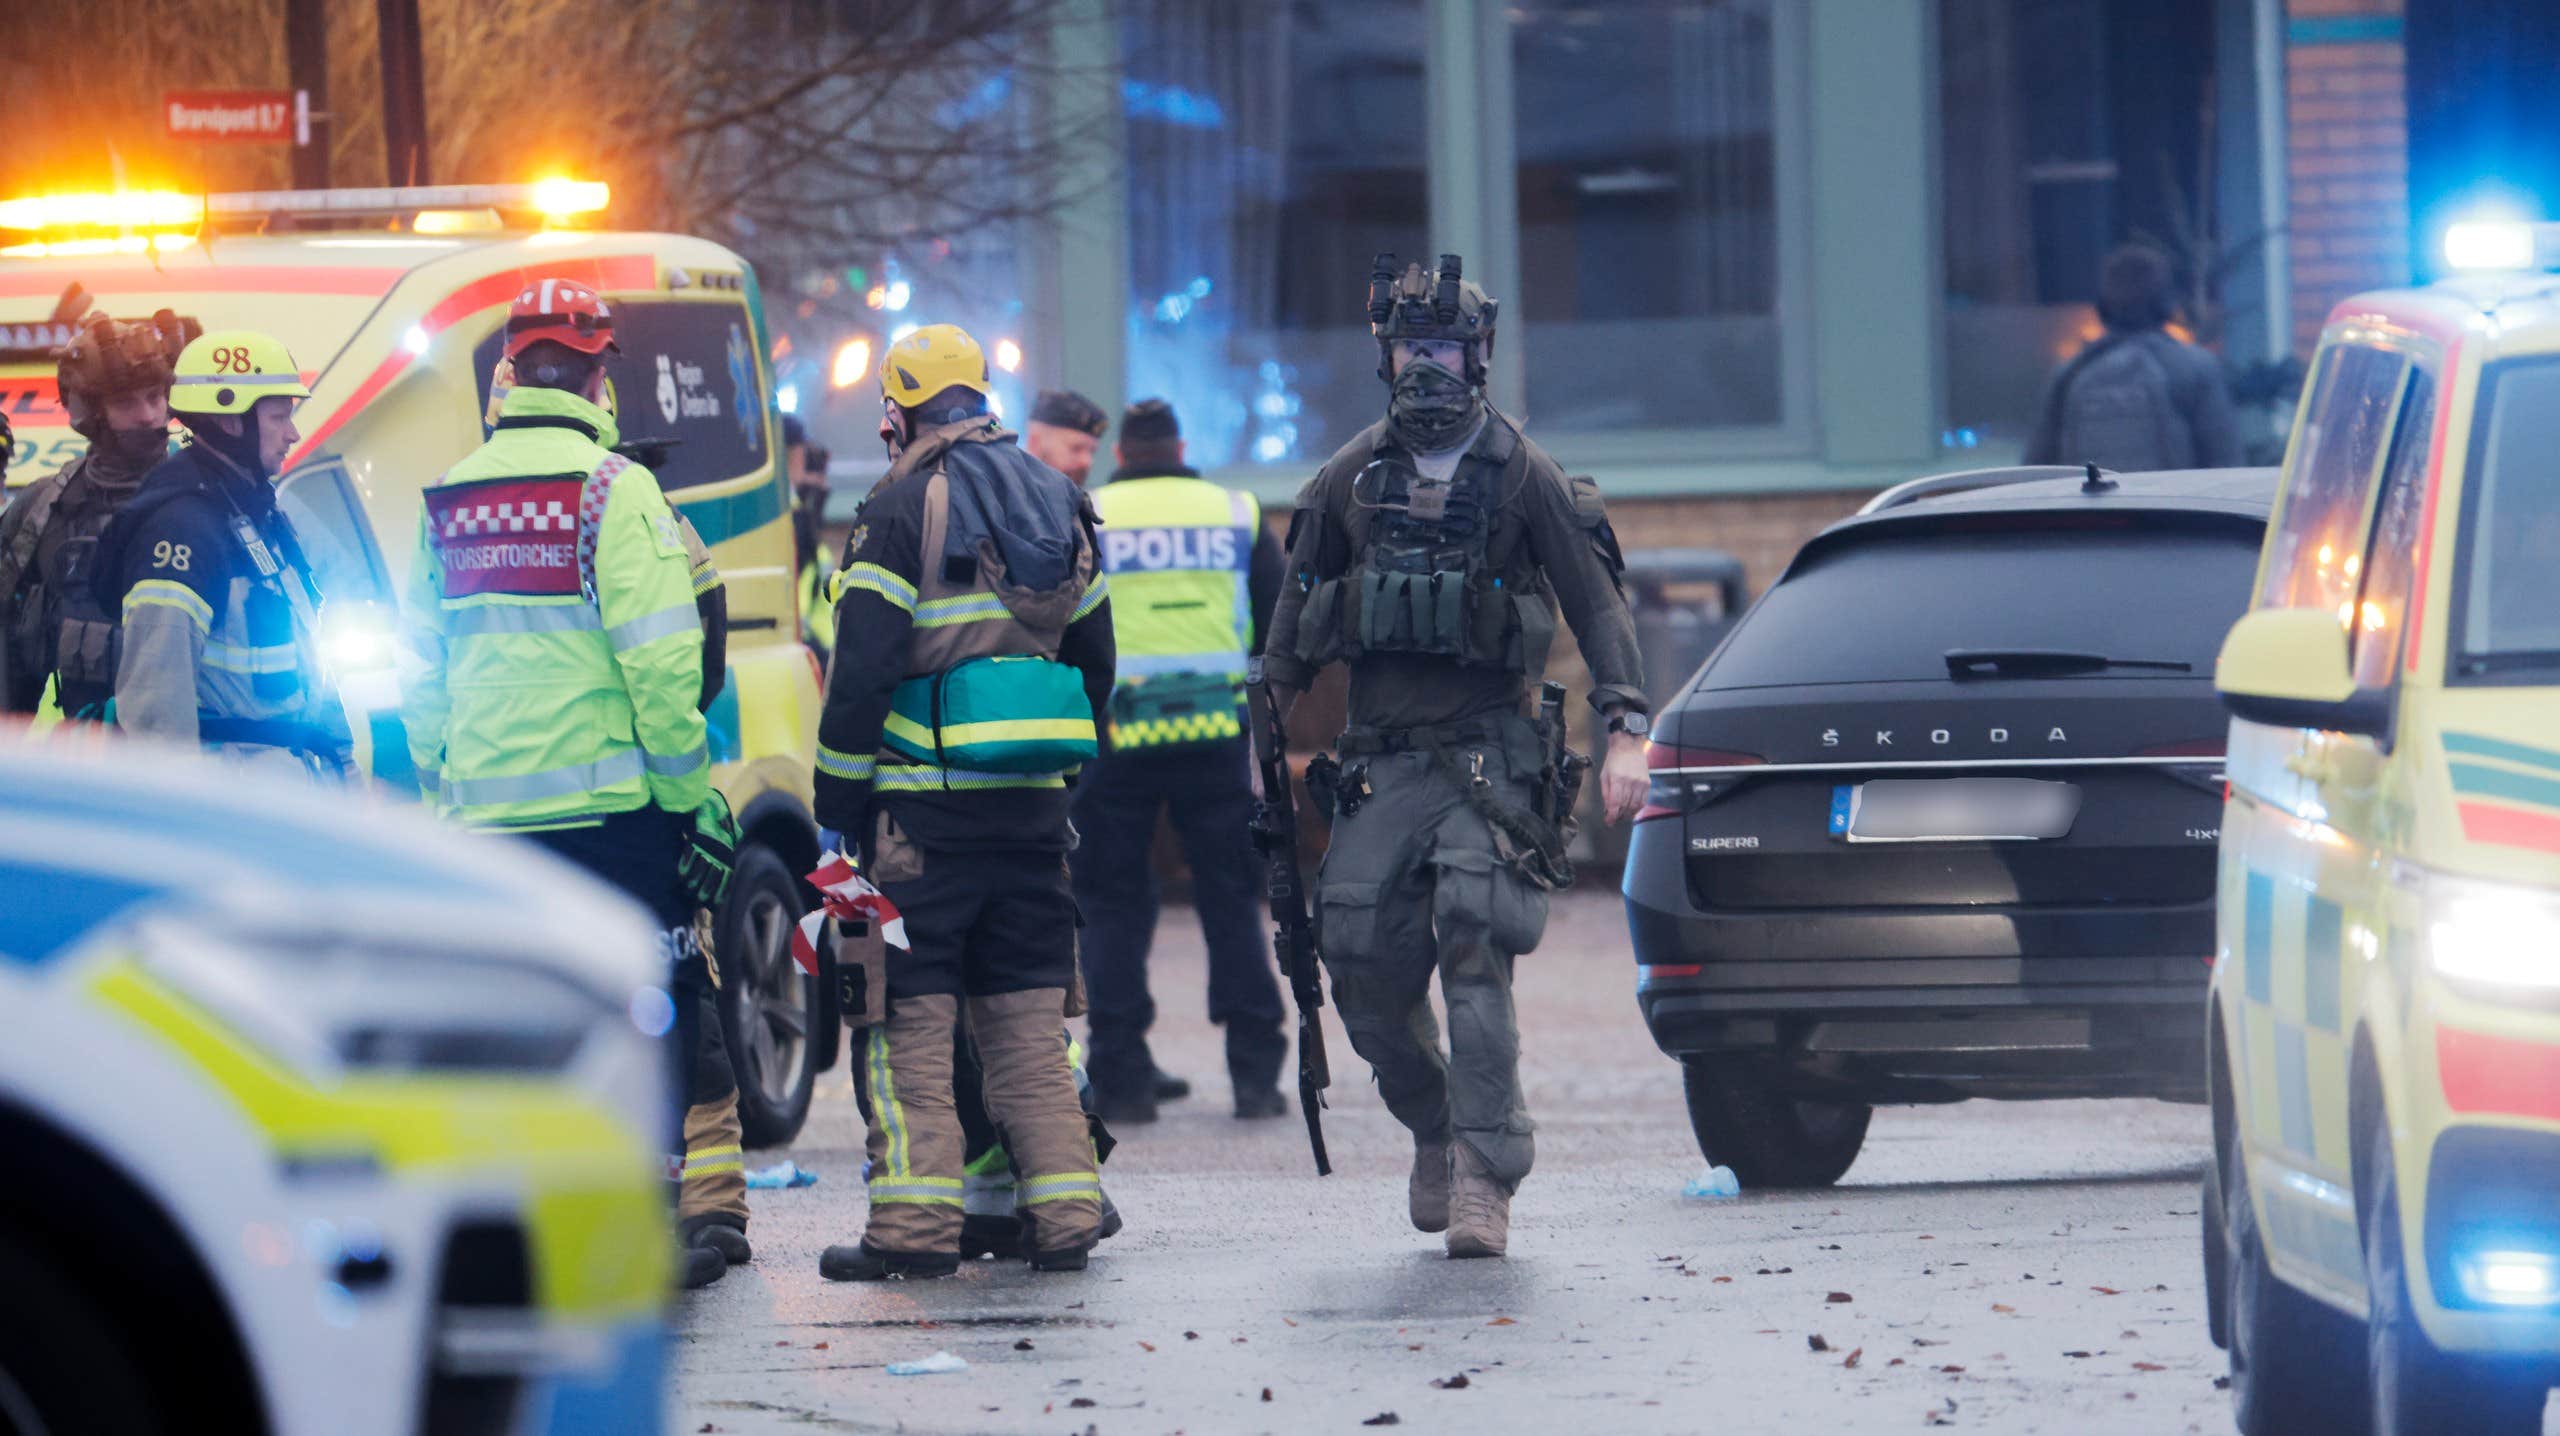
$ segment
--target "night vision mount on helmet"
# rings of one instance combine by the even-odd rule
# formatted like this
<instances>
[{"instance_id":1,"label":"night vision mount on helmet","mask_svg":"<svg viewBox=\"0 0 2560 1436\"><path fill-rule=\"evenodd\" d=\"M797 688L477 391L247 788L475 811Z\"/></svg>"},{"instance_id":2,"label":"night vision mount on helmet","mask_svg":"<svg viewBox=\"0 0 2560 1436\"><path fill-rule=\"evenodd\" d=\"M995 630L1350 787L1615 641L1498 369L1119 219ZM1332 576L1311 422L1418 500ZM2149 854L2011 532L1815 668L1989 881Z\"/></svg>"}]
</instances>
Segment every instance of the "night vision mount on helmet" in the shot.
<instances>
[{"instance_id":1,"label":"night vision mount on helmet","mask_svg":"<svg viewBox=\"0 0 2560 1436\"><path fill-rule=\"evenodd\" d=\"M1426 271L1418 260L1398 269L1395 254L1383 251L1374 258L1366 306L1372 332L1380 347L1379 378L1393 384L1392 346L1399 340L1457 342L1466 346L1464 379L1471 386L1482 386L1493 346L1499 306L1481 286L1463 277L1460 255L1440 254L1436 271Z\"/></svg>"}]
</instances>

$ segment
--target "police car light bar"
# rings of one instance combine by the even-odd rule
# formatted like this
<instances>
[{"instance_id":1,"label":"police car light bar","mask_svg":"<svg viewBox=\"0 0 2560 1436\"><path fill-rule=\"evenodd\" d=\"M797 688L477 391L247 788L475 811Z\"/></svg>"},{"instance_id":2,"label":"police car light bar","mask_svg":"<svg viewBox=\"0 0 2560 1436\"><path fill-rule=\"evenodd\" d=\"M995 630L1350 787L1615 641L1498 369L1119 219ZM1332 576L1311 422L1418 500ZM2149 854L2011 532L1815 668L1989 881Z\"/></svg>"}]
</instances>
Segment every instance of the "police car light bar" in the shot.
<instances>
[{"instance_id":1,"label":"police car light bar","mask_svg":"<svg viewBox=\"0 0 2560 1436\"><path fill-rule=\"evenodd\" d=\"M2560 224L2505 220L2471 220L2448 225L2441 244L2447 269L2464 272L2523 271L2560 268Z\"/></svg>"}]
</instances>

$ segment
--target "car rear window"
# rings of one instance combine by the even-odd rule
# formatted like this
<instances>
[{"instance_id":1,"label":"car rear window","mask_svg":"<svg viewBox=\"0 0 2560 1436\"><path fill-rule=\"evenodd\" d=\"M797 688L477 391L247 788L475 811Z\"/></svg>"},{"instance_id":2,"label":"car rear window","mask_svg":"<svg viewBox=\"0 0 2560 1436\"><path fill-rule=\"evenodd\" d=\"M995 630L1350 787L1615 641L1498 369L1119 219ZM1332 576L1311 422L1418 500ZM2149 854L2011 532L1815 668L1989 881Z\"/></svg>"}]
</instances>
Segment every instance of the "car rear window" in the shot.
<instances>
[{"instance_id":1,"label":"car rear window","mask_svg":"<svg viewBox=\"0 0 2560 1436\"><path fill-rule=\"evenodd\" d=\"M1745 620L1710 667L1709 683L1718 689L1798 684L1945 679L1950 649L2046 649L2101 653L2109 658L2187 663L2191 672L2115 668L2086 675L2113 678L2210 676L2222 638L2247 606L2261 535L2239 523L2051 527L2021 518L1989 530L1887 530L1822 548L1770 592Z\"/></svg>"}]
</instances>

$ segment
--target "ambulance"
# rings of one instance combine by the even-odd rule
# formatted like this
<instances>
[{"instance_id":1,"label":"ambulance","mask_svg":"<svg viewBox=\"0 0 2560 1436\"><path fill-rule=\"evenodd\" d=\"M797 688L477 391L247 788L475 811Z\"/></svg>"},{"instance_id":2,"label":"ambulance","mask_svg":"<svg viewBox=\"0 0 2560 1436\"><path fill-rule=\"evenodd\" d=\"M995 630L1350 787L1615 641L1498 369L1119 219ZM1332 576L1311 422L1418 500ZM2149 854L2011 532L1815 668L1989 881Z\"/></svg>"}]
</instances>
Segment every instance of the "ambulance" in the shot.
<instances>
[{"instance_id":1,"label":"ambulance","mask_svg":"<svg viewBox=\"0 0 2560 1436\"><path fill-rule=\"evenodd\" d=\"M2451 230L2447 257L2470 271L2427 288L2359 295L2333 311L2310 368L2248 614L2225 637L2215 676L2231 726L2208 1058L2214 1151L2201 1210L2212 1336L2227 1348L2240 1430L2540 1436L2549 1388L2560 1381L2560 578L2560 228L2478 224Z\"/></svg>"},{"instance_id":2,"label":"ambulance","mask_svg":"<svg viewBox=\"0 0 2560 1436\"><path fill-rule=\"evenodd\" d=\"M641 1432L665 1430L673 1255L663 1155L672 1102L658 1036L674 1018L649 925L620 895L543 854L513 852L411 811L365 812L315 791L250 790L198 758L0 740L0 1139L8 1180L0 1196L0 1430L25 1436L155 1436L159 1433Z\"/></svg>"},{"instance_id":3,"label":"ambulance","mask_svg":"<svg viewBox=\"0 0 2560 1436\"><path fill-rule=\"evenodd\" d=\"M572 279L597 289L612 304L622 353L612 372L623 439L659 449L652 469L712 550L729 592L728 679L708 716L715 775L746 833L735 885L717 925L724 1015L749 1145L787 1143L805 1119L815 1076L837 1060L833 976L806 977L789 957L789 930L811 902L797 881L820 856L812 787L821 673L799 635L788 485L756 273L735 252L698 238L593 228L611 199L602 183L554 179L531 184L189 195L149 191L0 200L0 401L19 443L7 480L13 489L50 473L83 449L56 396L52 351L92 305L124 319L168 309L209 329L252 328L280 338L302 366L313 396L296 413L302 439L278 479L279 494L320 571L323 647L357 737L359 759L395 794L417 791L398 714L396 599L415 549L422 489L479 444L509 301L538 278Z\"/></svg>"}]
</instances>

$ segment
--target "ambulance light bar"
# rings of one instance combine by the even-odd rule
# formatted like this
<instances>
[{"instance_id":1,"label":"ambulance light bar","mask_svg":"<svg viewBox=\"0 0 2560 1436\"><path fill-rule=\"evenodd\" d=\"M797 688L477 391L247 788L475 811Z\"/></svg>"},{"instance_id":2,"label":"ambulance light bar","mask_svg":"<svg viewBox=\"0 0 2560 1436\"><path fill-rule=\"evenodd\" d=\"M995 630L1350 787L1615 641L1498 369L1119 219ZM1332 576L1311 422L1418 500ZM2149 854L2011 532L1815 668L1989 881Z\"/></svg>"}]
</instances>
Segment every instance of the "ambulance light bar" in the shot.
<instances>
[{"instance_id":1,"label":"ambulance light bar","mask_svg":"<svg viewBox=\"0 0 2560 1436\"><path fill-rule=\"evenodd\" d=\"M609 204L610 190L604 182L551 178L528 184L463 185L269 191L200 195L161 190L33 196L0 201L0 230L41 234L62 242L93 242L103 231L130 237L137 231L188 231L210 220L215 223L310 218L406 218L432 212L529 212L553 221L599 212Z\"/></svg>"},{"instance_id":2,"label":"ambulance light bar","mask_svg":"<svg viewBox=\"0 0 2560 1436\"><path fill-rule=\"evenodd\" d=\"M2560 268L2560 224L2505 220L2473 220L2453 223L2445 231L2442 246L2446 268L2461 272L2513 272Z\"/></svg>"}]
</instances>

